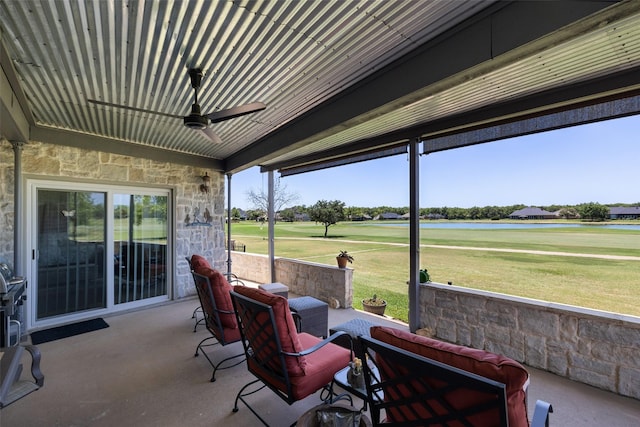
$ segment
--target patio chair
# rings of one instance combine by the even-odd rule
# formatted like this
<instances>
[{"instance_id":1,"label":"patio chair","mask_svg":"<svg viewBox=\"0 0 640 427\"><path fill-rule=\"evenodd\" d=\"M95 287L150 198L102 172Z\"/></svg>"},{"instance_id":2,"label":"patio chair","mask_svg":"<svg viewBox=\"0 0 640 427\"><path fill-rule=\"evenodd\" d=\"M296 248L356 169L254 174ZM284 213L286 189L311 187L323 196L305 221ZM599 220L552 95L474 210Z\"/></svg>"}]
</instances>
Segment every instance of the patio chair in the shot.
<instances>
[{"instance_id":1,"label":"patio chair","mask_svg":"<svg viewBox=\"0 0 640 427\"><path fill-rule=\"evenodd\" d=\"M230 292L232 288L221 273L213 269L201 268L198 272L192 271L203 313L206 328L212 335L200 341L196 349L195 358L201 351L213 368L211 382L214 382L217 370L230 368L243 362L243 359L231 364L226 363L243 356L243 352L233 355L215 363L204 350L203 348L219 344L223 346L241 341L241 337L231 299ZM215 340L215 343L207 343L211 340Z\"/></svg>"},{"instance_id":2,"label":"patio chair","mask_svg":"<svg viewBox=\"0 0 640 427\"><path fill-rule=\"evenodd\" d=\"M202 314L202 309L200 305L198 305L193 311L192 316L192 320L193 318L195 322L193 330L194 334L197 330L197 327L204 322L204 316L200 317L199 314ZM184 257L187 262L189 266L190 271L193 272L193 266L191 260L192 259L188 257ZM194 287L195 285L195 277L194 279Z\"/></svg>"},{"instance_id":3,"label":"patio chair","mask_svg":"<svg viewBox=\"0 0 640 427\"><path fill-rule=\"evenodd\" d=\"M378 326L372 328L372 338L363 336L359 338L363 357L369 362L363 364L368 403L370 404L373 425L398 426L416 425L417 420L421 426L529 427L526 404L526 387L528 383L528 373L518 363L500 355L447 343L415 335L408 332ZM552 410L551 405L542 401L537 402L532 427L548 427L548 415Z\"/></svg>"},{"instance_id":4,"label":"patio chair","mask_svg":"<svg viewBox=\"0 0 640 427\"><path fill-rule=\"evenodd\" d=\"M253 409L245 398L265 387L269 388L279 397L290 405L311 395L319 390L329 393L328 398L332 397L330 385L336 372L346 367L352 358L352 351L341 347L333 343L336 338L345 334L341 331L323 340L307 333L298 333L287 301L284 297L249 287L235 286L231 294L241 332L248 370L257 378L241 388L236 397L233 412L238 412L238 402L242 401L265 426L269 424Z\"/></svg>"},{"instance_id":5,"label":"patio chair","mask_svg":"<svg viewBox=\"0 0 640 427\"><path fill-rule=\"evenodd\" d=\"M212 268L210 264L207 259L199 255L195 254L190 258L185 256L185 259L189 266L190 271L198 270L202 268ZM199 314L201 314L202 310L201 306L197 306L194 310L192 314L192 319L195 319L195 322L193 332L196 332L198 326L204 323L204 316L200 317ZM245 285L235 274L231 273L224 273L227 280L230 284L236 284ZM194 283L195 286L195 280Z\"/></svg>"}]
</instances>

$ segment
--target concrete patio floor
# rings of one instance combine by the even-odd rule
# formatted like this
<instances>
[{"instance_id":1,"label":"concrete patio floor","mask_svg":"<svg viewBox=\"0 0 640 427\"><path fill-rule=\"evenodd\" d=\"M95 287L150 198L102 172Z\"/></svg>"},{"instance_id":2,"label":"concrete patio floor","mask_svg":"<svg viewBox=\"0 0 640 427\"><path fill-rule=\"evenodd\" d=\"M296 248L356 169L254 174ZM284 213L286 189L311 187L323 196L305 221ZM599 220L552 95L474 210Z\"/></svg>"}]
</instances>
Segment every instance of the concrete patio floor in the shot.
<instances>
[{"instance_id":1,"label":"concrete patio floor","mask_svg":"<svg viewBox=\"0 0 640 427\"><path fill-rule=\"evenodd\" d=\"M209 334L202 326L194 334L191 313L198 303L197 299L185 299L159 306L107 317L109 328L39 345L42 355L41 367L45 377L45 387L0 411L0 427L67 426L255 426L260 424L253 414L243 405L237 413L232 413L233 401L238 390L253 378L247 371L244 364L218 372L216 382L210 383L211 369L205 357L193 357L197 343ZM634 427L640 425L640 402L578 383L535 369L529 369L531 376L529 395L530 413L538 398L552 403L551 425L564 427L581 426ZM317 394L290 406L265 389L250 397L256 408L272 426L289 426L307 410L321 402ZM385 323L401 328L408 328L404 324L352 309L329 310L329 327L355 317L366 318L376 323ZM216 346L208 351L216 359L242 351L241 343L224 347Z\"/></svg>"}]
</instances>

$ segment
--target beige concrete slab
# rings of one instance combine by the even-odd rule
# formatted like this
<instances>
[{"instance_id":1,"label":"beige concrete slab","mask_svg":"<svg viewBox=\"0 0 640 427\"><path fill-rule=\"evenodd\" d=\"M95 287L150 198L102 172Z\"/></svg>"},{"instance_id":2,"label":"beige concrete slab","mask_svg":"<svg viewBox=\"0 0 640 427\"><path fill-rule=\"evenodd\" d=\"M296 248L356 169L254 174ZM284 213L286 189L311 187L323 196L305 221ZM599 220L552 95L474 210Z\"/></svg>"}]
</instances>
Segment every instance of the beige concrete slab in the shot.
<instances>
[{"instance_id":1,"label":"beige concrete slab","mask_svg":"<svg viewBox=\"0 0 640 427\"><path fill-rule=\"evenodd\" d=\"M216 382L210 383L211 368L204 357L194 357L195 346L208 334L201 326L194 334L191 314L198 303L196 299L189 299L106 318L109 328L40 345L45 384L42 389L0 411L0 427L66 426L256 426L258 421L245 406L236 413L231 412L236 391L252 379L244 364L218 372ZM554 405L551 426L603 426L630 427L640 425L640 402L567 380L532 368L529 407L540 397ZM308 409L320 403L318 395L289 406L266 389L250 397L273 426L289 425ZM352 309L329 309L329 327L357 316L402 327L406 325ZM215 346L208 351L215 359L241 351L240 343L225 347Z\"/></svg>"}]
</instances>

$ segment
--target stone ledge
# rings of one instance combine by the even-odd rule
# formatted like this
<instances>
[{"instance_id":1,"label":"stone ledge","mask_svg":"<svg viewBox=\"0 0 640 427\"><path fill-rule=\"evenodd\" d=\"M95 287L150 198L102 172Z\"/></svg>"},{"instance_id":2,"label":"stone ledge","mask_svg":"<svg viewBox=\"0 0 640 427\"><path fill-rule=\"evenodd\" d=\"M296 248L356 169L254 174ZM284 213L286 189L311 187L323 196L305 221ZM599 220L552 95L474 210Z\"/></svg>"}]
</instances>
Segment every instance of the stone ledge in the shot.
<instances>
[{"instance_id":1,"label":"stone ledge","mask_svg":"<svg viewBox=\"0 0 640 427\"><path fill-rule=\"evenodd\" d=\"M620 381L620 373L632 374L640 372L640 359L634 356L640 352L640 318L561 304L430 282L419 286L420 314L420 327L436 331L436 337L448 341L481 349L501 353L529 366L542 369L564 377L623 395L640 399L640 389L634 386L639 380L632 378Z\"/></svg>"}]
</instances>

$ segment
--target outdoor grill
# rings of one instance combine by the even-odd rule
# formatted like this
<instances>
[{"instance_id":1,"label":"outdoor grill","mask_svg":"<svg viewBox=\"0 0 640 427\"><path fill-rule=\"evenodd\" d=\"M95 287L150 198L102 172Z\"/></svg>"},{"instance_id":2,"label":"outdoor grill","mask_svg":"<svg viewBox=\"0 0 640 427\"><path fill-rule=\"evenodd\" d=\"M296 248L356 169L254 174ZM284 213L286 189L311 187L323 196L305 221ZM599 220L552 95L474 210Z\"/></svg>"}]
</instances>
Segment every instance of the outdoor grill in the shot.
<instances>
[{"instance_id":1,"label":"outdoor grill","mask_svg":"<svg viewBox=\"0 0 640 427\"><path fill-rule=\"evenodd\" d=\"M25 277L15 276L14 272L9 263L0 258L0 348L18 345L20 341L22 333L22 322L24 301L26 300L26 296L25 292L27 284Z\"/></svg>"}]
</instances>

